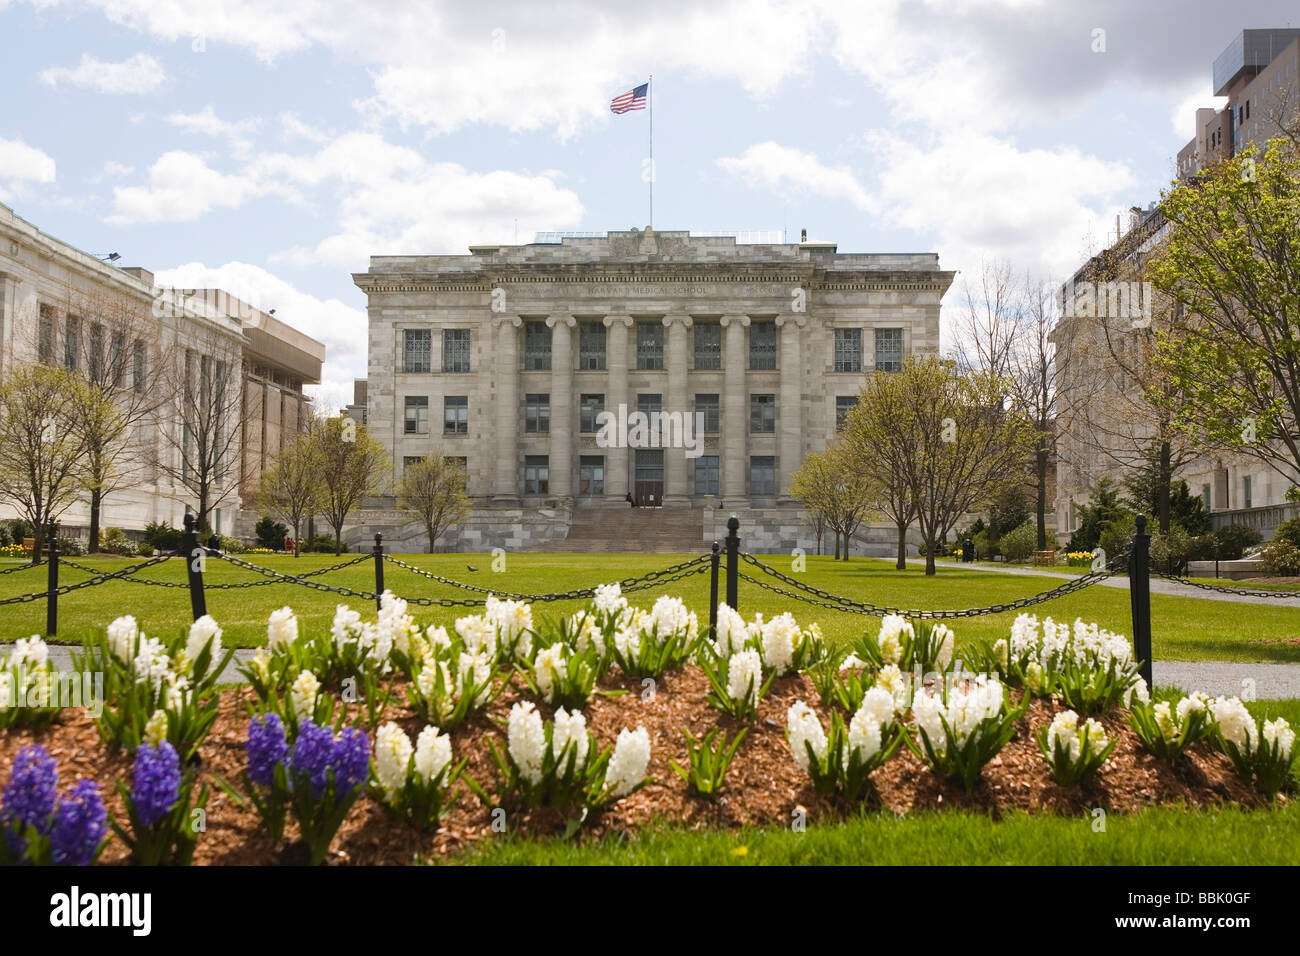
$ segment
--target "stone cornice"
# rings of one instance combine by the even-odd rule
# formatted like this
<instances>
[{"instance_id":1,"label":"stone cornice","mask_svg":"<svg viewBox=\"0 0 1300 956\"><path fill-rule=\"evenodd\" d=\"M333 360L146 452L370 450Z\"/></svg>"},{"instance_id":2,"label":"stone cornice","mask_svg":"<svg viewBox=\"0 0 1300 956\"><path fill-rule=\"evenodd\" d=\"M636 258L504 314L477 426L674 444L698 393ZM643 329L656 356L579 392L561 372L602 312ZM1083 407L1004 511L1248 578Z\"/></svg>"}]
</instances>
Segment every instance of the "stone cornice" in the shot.
<instances>
[{"instance_id":1,"label":"stone cornice","mask_svg":"<svg viewBox=\"0 0 1300 956\"><path fill-rule=\"evenodd\" d=\"M548 327L554 329L558 325L563 325L568 328L573 328L576 324L576 320L574 316L570 314L555 314L550 316L545 320Z\"/></svg>"},{"instance_id":2,"label":"stone cornice","mask_svg":"<svg viewBox=\"0 0 1300 956\"><path fill-rule=\"evenodd\" d=\"M608 328L613 326L616 322L622 324L627 328L631 328L635 321L631 315L607 315L602 320L603 324Z\"/></svg>"},{"instance_id":3,"label":"stone cornice","mask_svg":"<svg viewBox=\"0 0 1300 956\"><path fill-rule=\"evenodd\" d=\"M751 321L749 315L728 314L721 317L719 321L720 325L724 328L729 327L733 321L737 322L742 328L750 325Z\"/></svg>"},{"instance_id":4,"label":"stone cornice","mask_svg":"<svg viewBox=\"0 0 1300 956\"><path fill-rule=\"evenodd\" d=\"M662 323L665 327L671 327L674 323L679 323L685 328L690 328L693 324L693 318L690 314L677 313L674 313L663 316Z\"/></svg>"},{"instance_id":5,"label":"stone cornice","mask_svg":"<svg viewBox=\"0 0 1300 956\"><path fill-rule=\"evenodd\" d=\"M495 326L500 327L508 323L515 328L522 326L523 320L519 315L505 315L499 314L493 316L492 321Z\"/></svg>"}]
</instances>

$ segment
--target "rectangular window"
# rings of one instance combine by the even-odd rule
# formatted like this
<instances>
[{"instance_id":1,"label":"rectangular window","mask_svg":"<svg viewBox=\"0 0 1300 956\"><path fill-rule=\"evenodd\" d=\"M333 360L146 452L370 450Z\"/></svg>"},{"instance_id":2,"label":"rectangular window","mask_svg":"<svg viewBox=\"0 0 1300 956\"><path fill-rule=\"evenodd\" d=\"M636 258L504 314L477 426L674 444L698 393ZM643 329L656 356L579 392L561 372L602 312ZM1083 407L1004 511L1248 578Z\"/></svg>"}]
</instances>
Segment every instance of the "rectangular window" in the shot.
<instances>
[{"instance_id":1,"label":"rectangular window","mask_svg":"<svg viewBox=\"0 0 1300 956\"><path fill-rule=\"evenodd\" d=\"M146 385L146 356L144 343L140 340L136 340L133 344L133 387L136 393L144 393Z\"/></svg>"},{"instance_id":2,"label":"rectangular window","mask_svg":"<svg viewBox=\"0 0 1300 956\"><path fill-rule=\"evenodd\" d=\"M1243 481L1244 508L1248 509L1252 507L1252 481L1251 476L1244 476Z\"/></svg>"},{"instance_id":3,"label":"rectangular window","mask_svg":"<svg viewBox=\"0 0 1300 956\"><path fill-rule=\"evenodd\" d=\"M664 480L664 451L660 449L638 449L635 454L635 482L640 483L648 483L661 484Z\"/></svg>"},{"instance_id":4,"label":"rectangular window","mask_svg":"<svg viewBox=\"0 0 1300 956\"><path fill-rule=\"evenodd\" d=\"M403 456L403 469L404 471L420 463L424 459L420 456Z\"/></svg>"},{"instance_id":5,"label":"rectangular window","mask_svg":"<svg viewBox=\"0 0 1300 956\"><path fill-rule=\"evenodd\" d=\"M776 370L777 347L776 326L775 321L757 321L750 324L749 331L749 369L754 370Z\"/></svg>"},{"instance_id":6,"label":"rectangular window","mask_svg":"<svg viewBox=\"0 0 1300 956\"><path fill-rule=\"evenodd\" d=\"M580 324L579 333L579 370L604 370L606 366L606 328L601 321L585 321Z\"/></svg>"},{"instance_id":7,"label":"rectangular window","mask_svg":"<svg viewBox=\"0 0 1300 956\"><path fill-rule=\"evenodd\" d=\"M54 359L55 339L55 320L53 307L42 304L39 311L39 319L38 360L45 363L53 363Z\"/></svg>"},{"instance_id":8,"label":"rectangular window","mask_svg":"<svg viewBox=\"0 0 1300 956\"><path fill-rule=\"evenodd\" d=\"M580 434L594 434L598 429L597 418L604 409L604 394L581 394L580 399Z\"/></svg>"},{"instance_id":9,"label":"rectangular window","mask_svg":"<svg viewBox=\"0 0 1300 956\"><path fill-rule=\"evenodd\" d=\"M1201 490L1201 495L1203 503L1207 511L1211 510L1211 484L1203 484Z\"/></svg>"},{"instance_id":10,"label":"rectangular window","mask_svg":"<svg viewBox=\"0 0 1300 956\"><path fill-rule=\"evenodd\" d=\"M664 327L661 322L647 322L637 322L636 332L637 368L641 370L663 370L663 355Z\"/></svg>"},{"instance_id":11,"label":"rectangular window","mask_svg":"<svg viewBox=\"0 0 1300 956\"><path fill-rule=\"evenodd\" d=\"M467 373L471 371L470 360L471 335L469 329L443 329L443 354L442 367L444 373Z\"/></svg>"},{"instance_id":12,"label":"rectangular window","mask_svg":"<svg viewBox=\"0 0 1300 956\"><path fill-rule=\"evenodd\" d=\"M526 397L525 420L525 432L532 434L542 434L549 433L550 405L550 395L543 393L528 393Z\"/></svg>"},{"instance_id":13,"label":"rectangular window","mask_svg":"<svg viewBox=\"0 0 1300 956\"><path fill-rule=\"evenodd\" d=\"M750 460L750 494L754 496L771 496L776 494L775 481L775 458L771 456L753 456Z\"/></svg>"},{"instance_id":14,"label":"rectangular window","mask_svg":"<svg viewBox=\"0 0 1300 956\"><path fill-rule=\"evenodd\" d=\"M109 358L110 367L109 372L109 381L113 387L121 387L124 370L125 354L125 333L114 332L111 338Z\"/></svg>"},{"instance_id":15,"label":"rectangular window","mask_svg":"<svg viewBox=\"0 0 1300 956\"><path fill-rule=\"evenodd\" d=\"M637 410L647 416L662 412L662 395L655 393L645 393L637 395Z\"/></svg>"},{"instance_id":16,"label":"rectangular window","mask_svg":"<svg viewBox=\"0 0 1300 956\"><path fill-rule=\"evenodd\" d=\"M695 459L695 495L719 495L719 477L720 473L718 456L701 456Z\"/></svg>"},{"instance_id":17,"label":"rectangular window","mask_svg":"<svg viewBox=\"0 0 1300 956\"><path fill-rule=\"evenodd\" d=\"M64 363L66 368L76 371L78 367L78 356L80 344L80 318L68 316L65 325L64 352Z\"/></svg>"},{"instance_id":18,"label":"rectangular window","mask_svg":"<svg viewBox=\"0 0 1300 956\"><path fill-rule=\"evenodd\" d=\"M88 376L91 381L97 383L103 383L104 365L104 330L101 323L91 323L89 330L87 363L88 367Z\"/></svg>"},{"instance_id":19,"label":"rectangular window","mask_svg":"<svg viewBox=\"0 0 1300 956\"><path fill-rule=\"evenodd\" d=\"M696 323L693 327L694 349L694 369L699 370L720 370L722 366L722 326L714 321L706 323Z\"/></svg>"},{"instance_id":20,"label":"rectangular window","mask_svg":"<svg viewBox=\"0 0 1300 956\"><path fill-rule=\"evenodd\" d=\"M704 433L709 434L717 434L720 430L720 398L718 394L695 394L695 412L704 414Z\"/></svg>"},{"instance_id":21,"label":"rectangular window","mask_svg":"<svg viewBox=\"0 0 1300 956\"><path fill-rule=\"evenodd\" d=\"M750 409L751 413L750 432L755 434L775 433L775 394L751 394Z\"/></svg>"},{"instance_id":22,"label":"rectangular window","mask_svg":"<svg viewBox=\"0 0 1300 956\"><path fill-rule=\"evenodd\" d=\"M525 359L524 366L525 370L551 370L551 330L544 321L529 321L524 323L525 333Z\"/></svg>"},{"instance_id":23,"label":"rectangular window","mask_svg":"<svg viewBox=\"0 0 1300 956\"><path fill-rule=\"evenodd\" d=\"M862 371L862 348L861 329L851 328L836 328L834 332L834 367L836 372L845 372L854 373Z\"/></svg>"},{"instance_id":24,"label":"rectangular window","mask_svg":"<svg viewBox=\"0 0 1300 956\"><path fill-rule=\"evenodd\" d=\"M431 329L407 329L403 331L404 343L404 354L403 371L407 373L426 373L431 372Z\"/></svg>"},{"instance_id":25,"label":"rectangular window","mask_svg":"<svg viewBox=\"0 0 1300 956\"><path fill-rule=\"evenodd\" d=\"M524 487L525 494L549 494L549 461L548 456L526 456L524 468Z\"/></svg>"},{"instance_id":26,"label":"rectangular window","mask_svg":"<svg viewBox=\"0 0 1300 956\"><path fill-rule=\"evenodd\" d=\"M404 400L404 434L428 434L428 418L429 400L427 396L406 396Z\"/></svg>"},{"instance_id":27,"label":"rectangular window","mask_svg":"<svg viewBox=\"0 0 1300 956\"><path fill-rule=\"evenodd\" d=\"M460 468L462 472L467 472L468 466L468 459L464 456L444 456L444 461L451 465Z\"/></svg>"},{"instance_id":28,"label":"rectangular window","mask_svg":"<svg viewBox=\"0 0 1300 956\"><path fill-rule=\"evenodd\" d=\"M875 332L875 371L896 372L901 371L903 352L903 330L899 328L877 328Z\"/></svg>"},{"instance_id":29,"label":"rectangular window","mask_svg":"<svg viewBox=\"0 0 1300 956\"><path fill-rule=\"evenodd\" d=\"M468 434L468 396L444 396L444 434L451 435L463 435Z\"/></svg>"},{"instance_id":30,"label":"rectangular window","mask_svg":"<svg viewBox=\"0 0 1300 956\"><path fill-rule=\"evenodd\" d=\"M836 430L842 428L850 412L857 400L856 396L836 396Z\"/></svg>"},{"instance_id":31,"label":"rectangular window","mask_svg":"<svg viewBox=\"0 0 1300 956\"><path fill-rule=\"evenodd\" d=\"M583 496L596 496L604 494L604 456L580 456L579 494Z\"/></svg>"}]
</instances>

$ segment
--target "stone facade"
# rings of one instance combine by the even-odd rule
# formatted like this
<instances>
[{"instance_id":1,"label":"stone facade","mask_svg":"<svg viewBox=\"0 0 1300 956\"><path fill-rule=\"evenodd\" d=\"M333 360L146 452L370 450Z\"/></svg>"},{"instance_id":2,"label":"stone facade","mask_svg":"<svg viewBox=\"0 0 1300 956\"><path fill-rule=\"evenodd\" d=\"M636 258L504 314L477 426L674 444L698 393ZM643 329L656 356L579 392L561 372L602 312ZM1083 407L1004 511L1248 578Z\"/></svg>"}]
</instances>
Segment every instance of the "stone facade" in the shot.
<instances>
[{"instance_id":1,"label":"stone facade","mask_svg":"<svg viewBox=\"0 0 1300 956\"><path fill-rule=\"evenodd\" d=\"M369 271L353 277L368 297L369 359L365 412L369 429L391 454L396 478L407 462L434 452L465 459L468 492L477 509L504 509L503 514L625 505L630 492L644 504L736 510L790 506L789 481L806 454L823 449L835 432L837 411L855 397L867 373L939 347L939 302L953 279L933 254L838 254L834 243L738 244L732 239L647 230L516 246L477 246L464 256L372 257ZM698 458L662 439L611 447L594 423L597 408L617 416L620 406L694 420L694 412L707 416ZM801 520L793 507L789 525Z\"/></svg>"}]
</instances>

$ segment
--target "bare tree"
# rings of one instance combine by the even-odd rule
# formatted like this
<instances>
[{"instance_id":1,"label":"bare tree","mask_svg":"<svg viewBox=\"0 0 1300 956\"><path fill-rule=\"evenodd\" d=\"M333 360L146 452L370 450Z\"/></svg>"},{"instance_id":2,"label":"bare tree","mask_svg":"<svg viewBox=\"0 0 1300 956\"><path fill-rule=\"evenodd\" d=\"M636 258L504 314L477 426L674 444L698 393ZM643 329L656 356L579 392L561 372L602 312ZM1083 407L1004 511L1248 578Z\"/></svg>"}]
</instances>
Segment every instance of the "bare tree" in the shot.
<instances>
[{"instance_id":1,"label":"bare tree","mask_svg":"<svg viewBox=\"0 0 1300 956\"><path fill-rule=\"evenodd\" d=\"M198 527L207 528L209 512L237 490L242 423L242 374L236 344L217 330L207 330L197 335L190 348L178 343L166 358L160 358L158 381L165 394L156 414L163 453L156 458L159 472L184 488L195 499Z\"/></svg>"},{"instance_id":2,"label":"bare tree","mask_svg":"<svg viewBox=\"0 0 1300 956\"><path fill-rule=\"evenodd\" d=\"M142 482L150 460L139 453L138 431L147 427L164 399L157 377L158 367L148 361L148 353L157 340L157 325L150 315L148 303L101 286L84 289L69 286L61 305L64 313L63 346L51 358L75 374L86 387L77 392L80 405L72 423L84 442L83 486L89 497L89 550L98 551L104 500L113 492ZM37 329L35 347L40 348L39 337L51 332Z\"/></svg>"},{"instance_id":3,"label":"bare tree","mask_svg":"<svg viewBox=\"0 0 1300 956\"><path fill-rule=\"evenodd\" d=\"M334 532L337 554L342 552L341 534L348 515L366 496L378 493L392 466L384 447L362 426L349 419L333 417L324 420L319 426L320 498L323 513Z\"/></svg>"},{"instance_id":4,"label":"bare tree","mask_svg":"<svg viewBox=\"0 0 1300 956\"><path fill-rule=\"evenodd\" d=\"M1024 288L1018 282L1009 260L981 261L977 279L973 282L967 277L963 278L964 305L953 324L954 344L959 363L965 371L983 370L996 378L1008 376L1011 372L1025 309Z\"/></svg>"},{"instance_id":5,"label":"bare tree","mask_svg":"<svg viewBox=\"0 0 1300 956\"><path fill-rule=\"evenodd\" d=\"M0 498L11 502L19 513L34 526L33 563L39 562L47 530L80 495L85 469L84 439L74 425L77 413L86 403L83 384L66 369L35 363L13 366L0 383Z\"/></svg>"},{"instance_id":6,"label":"bare tree","mask_svg":"<svg viewBox=\"0 0 1300 956\"><path fill-rule=\"evenodd\" d=\"M430 554L434 551L436 540L442 532L462 523L471 512L471 504L465 492L466 482L465 470L457 463L443 456L440 449L436 449L423 459L404 468L402 478L396 489L399 507L416 513L424 524L428 538Z\"/></svg>"},{"instance_id":7,"label":"bare tree","mask_svg":"<svg viewBox=\"0 0 1300 956\"><path fill-rule=\"evenodd\" d=\"M854 462L841 443L835 442L823 453L807 455L791 481L791 495L804 503L809 512L819 516L835 535L835 559L849 559L849 542L853 534L870 513L874 495L867 476Z\"/></svg>"}]
</instances>

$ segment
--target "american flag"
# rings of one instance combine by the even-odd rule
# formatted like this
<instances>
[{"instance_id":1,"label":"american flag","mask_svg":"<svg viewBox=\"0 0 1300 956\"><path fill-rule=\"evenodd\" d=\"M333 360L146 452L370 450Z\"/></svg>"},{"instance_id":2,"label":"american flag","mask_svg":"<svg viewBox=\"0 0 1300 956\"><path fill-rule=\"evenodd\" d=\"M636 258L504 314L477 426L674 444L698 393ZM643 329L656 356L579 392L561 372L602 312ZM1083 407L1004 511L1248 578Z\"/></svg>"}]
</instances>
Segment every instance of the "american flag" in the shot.
<instances>
[{"instance_id":1,"label":"american flag","mask_svg":"<svg viewBox=\"0 0 1300 956\"><path fill-rule=\"evenodd\" d=\"M636 87L629 91L614 98L610 106L612 112L616 114L622 114L629 111L647 109L647 97L648 83Z\"/></svg>"}]
</instances>

